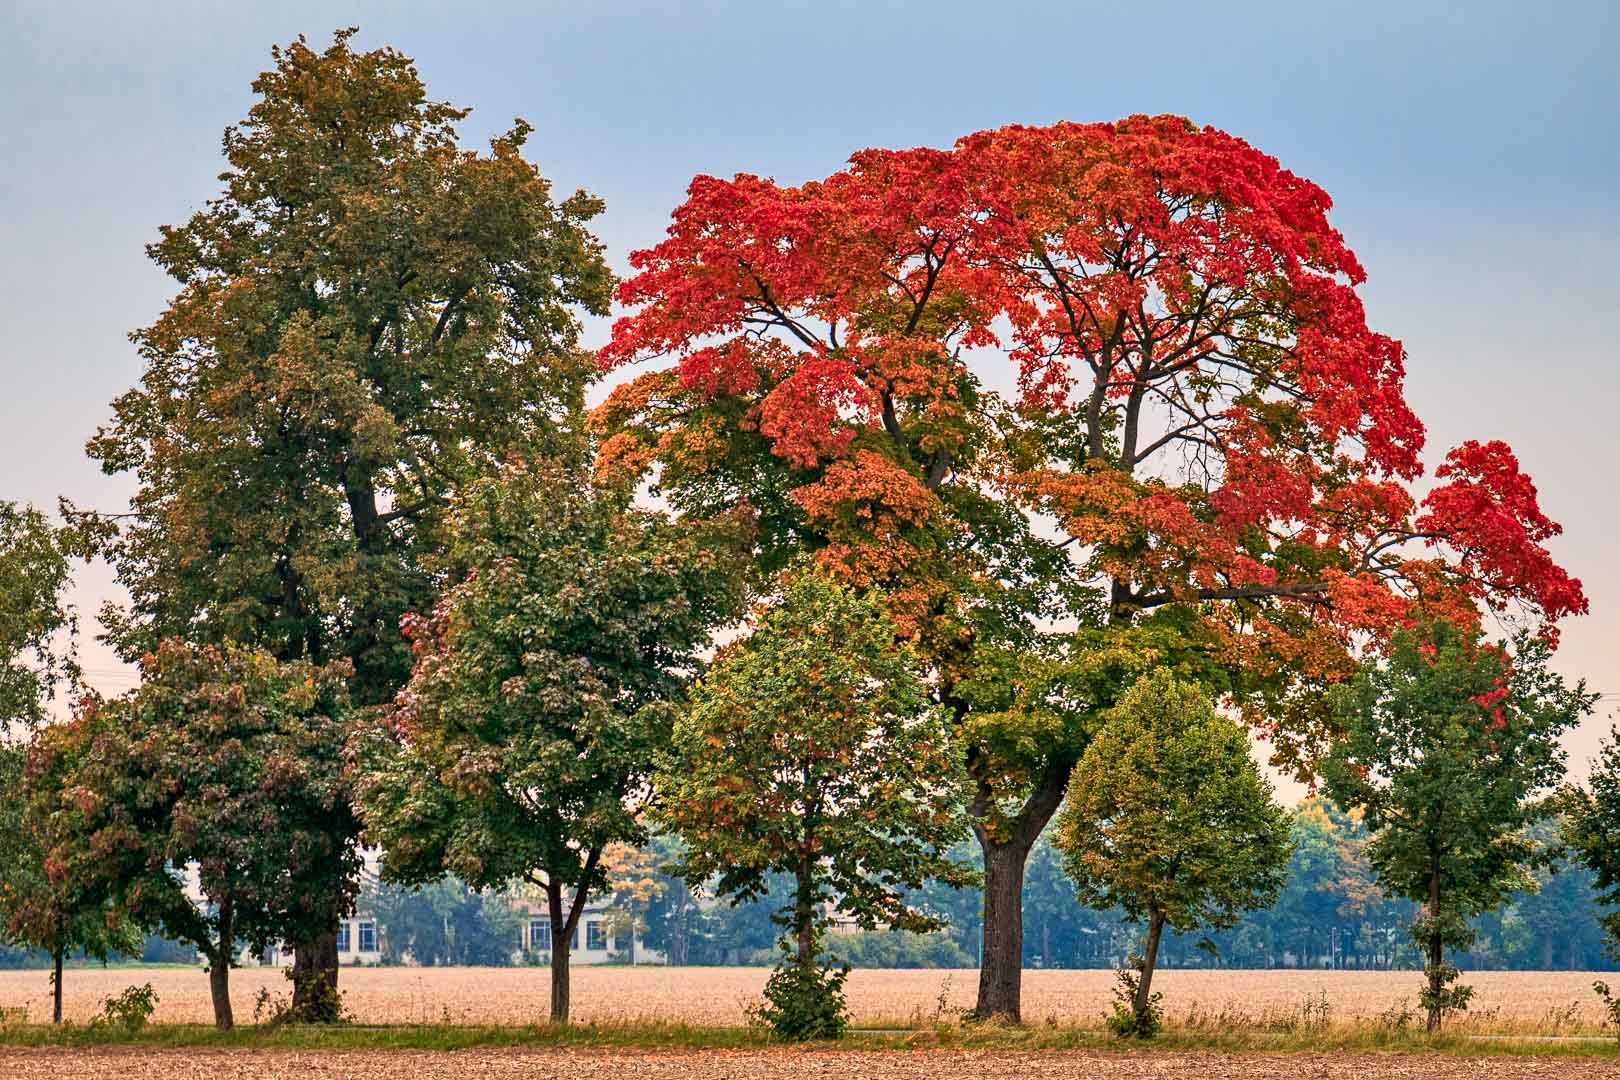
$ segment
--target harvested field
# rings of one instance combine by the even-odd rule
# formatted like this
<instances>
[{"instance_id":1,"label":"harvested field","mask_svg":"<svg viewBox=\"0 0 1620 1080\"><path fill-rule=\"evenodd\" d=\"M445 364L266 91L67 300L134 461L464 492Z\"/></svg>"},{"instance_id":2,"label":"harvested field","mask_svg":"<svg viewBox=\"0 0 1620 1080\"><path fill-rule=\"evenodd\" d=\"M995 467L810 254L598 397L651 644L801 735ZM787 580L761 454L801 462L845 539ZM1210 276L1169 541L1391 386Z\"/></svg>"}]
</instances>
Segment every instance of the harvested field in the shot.
<instances>
[{"instance_id":1,"label":"harvested field","mask_svg":"<svg viewBox=\"0 0 1620 1080\"><path fill-rule=\"evenodd\" d=\"M1349 1022L1414 1005L1421 974L1411 972L1165 970L1154 977L1171 1021L1185 1021L1191 1012L1204 1024L1280 1021L1325 1000L1329 1022ZM549 998L549 972L543 968L344 968L340 981L346 1004L359 1022L385 1024L527 1024L545 1020ZM656 1021L720 1026L742 1024L745 1004L758 997L768 972L755 968L575 967L572 1016L581 1022ZM1602 1017L1589 972L1467 972L1476 994L1468 1025L1475 1030L1548 1033L1598 1027ZM856 970L848 982L848 1000L857 1025L875 1026L945 1019L972 1003L978 974L971 970ZM208 1023L212 1020L206 977L200 969L120 969L69 969L64 980L66 1017L82 1022L94 1014L101 999L131 985L152 982L160 998L154 1021ZM1092 1024L1106 1011L1111 993L1111 971L1027 971L1024 1016L1029 1023ZM0 1007L26 1006L32 1021L49 1018L48 974L43 971L0 971ZM251 1022L260 988L284 997L289 985L278 969L248 968L232 972L233 998L239 1023Z\"/></svg>"},{"instance_id":2,"label":"harvested field","mask_svg":"<svg viewBox=\"0 0 1620 1080\"><path fill-rule=\"evenodd\" d=\"M1206 1080L1373 1080L1417 1077L1436 1080L1613 1080L1619 1068L1613 1059L1451 1058L1430 1055L1142 1053L818 1052L786 1050L731 1052L641 1052L490 1049L447 1052L288 1051L269 1054L218 1050L0 1050L0 1076L62 1080L115 1077L137 1080L231 1077L272 1080L288 1077L426 1080L519 1077L529 1080L603 1080L624 1077L640 1080L783 1080L787 1078L836 1076L845 1080L1039 1080L1058 1077L1133 1080L1141 1078L1196 1077Z\"/></svg>"}]
</instances>

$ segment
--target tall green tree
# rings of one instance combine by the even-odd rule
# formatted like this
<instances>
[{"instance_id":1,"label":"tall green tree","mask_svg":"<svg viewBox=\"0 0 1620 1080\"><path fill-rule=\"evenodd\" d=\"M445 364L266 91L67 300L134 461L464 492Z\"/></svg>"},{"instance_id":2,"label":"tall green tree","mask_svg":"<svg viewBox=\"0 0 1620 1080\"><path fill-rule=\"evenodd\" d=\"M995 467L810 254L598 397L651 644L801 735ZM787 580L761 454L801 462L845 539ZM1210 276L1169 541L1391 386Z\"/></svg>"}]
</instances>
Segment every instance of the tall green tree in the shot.
<instances>
[{"instance_id":1,"label":"tall green tree","mask_svg":"<svg viewBox=\"0 0 1620 1080\"><path fill-rule=\"evenodd\" d=\"M676 723L671 747L658 777L659 815L687 844L684 867L689 880L715 879L719 894L748 899L765 892L773 873L793 875L793 900L778 919L789 931L783 964L767 989L774 1024L786 1034L802 1037L837 1035L842 1029L841 974L817 968L818 942L835 909L865 928L934 929L940 920L906 903L905 892L929 880L972 881L973 873L949 857L950 846L965 836L965 779L950 745L946 713L930 700L918 662L874 596L861 596L822 573L808 570L789 577L781 599L761 613L751 634L726 649L694 692L691 707Z\"/></svg>"},{"instance_id":2,"label":"tall green tree","mask_svg":"<svg viewBox=\"0 0 1620 1080\"><path fill-rule=\"evenodd\" d=\"M498 476L472 484L459 499L452 523L452 557L468 571L439 601L430 616L406 620L416 653L414 673L383 723L359 744L359 798L369 839L384 846L383 876L407 884L433 881L448 871L479 888L526 880L545 891L551 930L552 1022L567 1023L569 1008L569 945L589 894L608 885L603 851L616 841L641 842L646 834L638 814L656 749L667 740L671 714L697 670L712 631L741 614L736 531L723 522L704 530L634 506L631 489L594 482L583 460L509 464Z\"/></svg>"},{"instance_id":3,"label":"tall green tree","mask_svg":"<svg viewBox=\"0 0 1620 1080\"><path fill-rule=\"evenodd\" d=\"M356 51L351 28L318 53L301 39L271 51L274 65L252 83L257 98L244 121L225 130L223 186L215 199L146 249L179 289L159 319L131 335L146 365L139 385L114 401L115 419L91 440L87 449L109 474L132 472L139 483L126 520L74 513L113 563L131 603L104 616L114 643L132 660L166 636L249 642L286 659L351 660L353 699L362 706L389 702L405 680L411 657L397 627L403 612L427 610L440 583L435 562L446 546L444 518L451 490L513 450L547 446L578 404L589 359L578 355L579 311L606 313L611 277L587 223L603 210L599 199L580 191L559 201L523 150L531 127L519 119L482 154L461 147L455 126L469 111L430 99L411 59L390 48ZM336 985L335 902L322 933L297 949L294 1006L308 1016Z\"/></svg>"},{"instance_id":4,"label":"tall green tree","mask_svg":"<svg viewBox=\"0 0 1620 1080\"><path fill-rule=\"evenodd\" d=\"M1543 796L1563 777L1564 757L1557 738L1592 707L1583 683L1571 689L1548 666L1551 645L1543 638L1519 636L1510 650L1483 641L1479 634L1436 621L1424 629L1398 632L1382 660L1372 659L1336 699L1345 733L1323 764L1327 792L1342 806L1363 809L1372 837L1365 851L1383 890L1426 905L1411 931L1426 958L1426 984L1421 996L1430 1032L1437 1031L1447 1010L1466 1008L1472 989L1454 985L1459 971L1445 959L1445 948L1466 948L1475 935L1467 920L1496 906L1515 891L1535 889L1536 846L1526 829L1554 808Z\"/></svg>"},{"instance_id":5,"label":"tall green tree","mask_svg":"<svg viewBox=\"0 0 1620 1080\"><path fill-rule=\"evenodd\" d=\"M1146 941L1130 1005L1131 1023L1124 1029L1148 1036L1154 1031L1151 982L1164 927L1181 932L1234 925L1243 912L1273 903L1281 888L1291 849L1289 821L1249 753L1247 734L1238 722L1217 712L1202 688L1161 670L1139 680L1115 705L1074 771L1055 840L1082 901L1097 907L1119 906L1132 919L1146 922Z\"/></svg>"},{"instance_id":6,"label":"tall green tree","mask_svg":"<svg viewBox=\"0 0 1620 1080\"><path fill-rule=\"evenodd\" d=\"M118 699L86 701L73 720L43 730L29 767L43 776L59 775L59 806L45 864L52 880L86 891L107 891L137 925L195 945L208 961L216 1026L233 1027L228 976L242 942L260 949L277 940L298 940L325 923L333 894L348 905L360 860L352 845L335 846L332 820L348 814L342 756L347 720L346 661L319 668L304 661L280 663L266 652L232 645L194 645L174 639L143 659L141 686Z\"/></svg>"}]
</instances>

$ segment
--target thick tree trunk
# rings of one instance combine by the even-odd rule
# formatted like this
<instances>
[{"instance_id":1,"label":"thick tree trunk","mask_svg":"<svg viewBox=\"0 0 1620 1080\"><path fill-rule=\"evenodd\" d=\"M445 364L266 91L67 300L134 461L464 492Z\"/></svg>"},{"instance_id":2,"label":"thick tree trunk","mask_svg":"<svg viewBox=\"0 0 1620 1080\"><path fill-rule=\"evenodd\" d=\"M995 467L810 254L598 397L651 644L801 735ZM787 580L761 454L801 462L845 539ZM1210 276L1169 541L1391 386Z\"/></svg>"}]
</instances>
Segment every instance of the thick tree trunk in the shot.
<instances>
[{"instance_id":1,"label":"thick tree trunk","mask_svg":"<svg viewBox=\"0 0 1620 1080\"><path fill-rule=\"evenodd\" d=\"M1021 982L1023 943L1022 894L1026 862L1033 845L1061 803L1076 761L1070 757L1050 760L1043 775L1004 835L994 834L983 824L989 805L989 791L982 787L973 805L975 831L984 856L984 910L978 996L973 1015L982 1020L997 1018L1014 1023L1021 1022Z\"/></svg>"},{"instance_id":2,"label":"thick tree trunk","mask_svg":"<svg viewBox=\"0 0 1620 1080\"><path fill-rule=\"evenodd\" d=\"M65 948L59 936L53 950L53 999L52 1024L62 1024L63 1014L63 977Z\"/></svg>"},{"instance_id":3,"label":"thick tree trunk","mask_svg":"<svg viewBox=\"0 0 1620 1080\"><path fill-rule=\"evenodd\" d=\"M977 1003L975 1013L980 1019L1001 1018L1015 1023L1020 1021L1023 932L1021 901L1028 847L1015 842L997 842L981 836L984 865L984 914L982 934L983 945Z\"/></svg>"},{"instance_id":4,"label":"thick tree trunk","mask_svg":"<svg viewBox=\"0 0 1620 1080\"><path fill-rule=\"evenodd\" d=\"M338 993L338 968L337 937L335 929L316 936L312 941L296 944L292 977L294 990L291 1011L298 1021L306 1023L335 1023L341 1020Z\"/></svg>"},{"instance_id":5,"label":"thick tree trunk","mask_svg":"<svg viewBox=\"0 0 1620 1080\"><path fill-rule=\"evenodd\" d=\"M1151 983L1157 960L1164 921L1164 915L1156 909L1150 909L1147 940L1143 968L1133 1004L1133 1010L1138 1017L1143 1015L1149 1003Z\"/></svg>"}]
</instances>

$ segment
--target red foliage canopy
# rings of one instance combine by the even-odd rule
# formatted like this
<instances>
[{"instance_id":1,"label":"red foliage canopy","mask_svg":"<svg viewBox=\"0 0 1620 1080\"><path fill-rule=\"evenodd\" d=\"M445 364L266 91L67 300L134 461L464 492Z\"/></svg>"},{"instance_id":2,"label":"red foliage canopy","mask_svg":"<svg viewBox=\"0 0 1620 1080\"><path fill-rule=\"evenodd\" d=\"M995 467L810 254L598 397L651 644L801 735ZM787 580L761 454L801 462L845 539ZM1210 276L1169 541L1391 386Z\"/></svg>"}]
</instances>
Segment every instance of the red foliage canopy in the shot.
<instances>
[{"instance_id":1,"label":"red foliage canopy","mask_svg":"<svg viewBox=\"0 0 1620 1080\"><path fill-rule=\"evenodd\" d=\"M1073 539L1077 573L1103 582L1113 620L1174 603L1197 604L1238 641L1278 646L1274 630L1287 620L1297 660L1329 668L1357 632L1380 636L1421 612L1473 621L1479 604L1530 611L1545 627L1588 606L1579 584L1553 561L1543 542L1558 532L1505 444L1469 442L1449 453L1421 502L1408 486L1420 476L1424 429L1404 399L1401 343L1369 328L1356 289L1365 271L1328 220L1329 195L1239 138L1168 115L1111 123L1006 128L965 136L952 149L864 150L829 178L788 188L754 176L695 178L662 243L631 256L636 272L617 293L634 312L619 320L600 360L606 368L673 353L679 387L664 372L641 376L602 407L601 423L640 447L616 446L614 459L702 470L716 461L714 419L700 420L704 404L731 403L731 429L760 437L795 479L794 499L811 521L844 523L825 549L844 562L868 540L878 575L897 572L896 530L927 519L948 484L971 485L1055 518ZM992 355L1017 370L1016 416L1046 443L990 453L976 366ZM654 400L686 402L653 423Z\"/></svg>"}]
</instances>

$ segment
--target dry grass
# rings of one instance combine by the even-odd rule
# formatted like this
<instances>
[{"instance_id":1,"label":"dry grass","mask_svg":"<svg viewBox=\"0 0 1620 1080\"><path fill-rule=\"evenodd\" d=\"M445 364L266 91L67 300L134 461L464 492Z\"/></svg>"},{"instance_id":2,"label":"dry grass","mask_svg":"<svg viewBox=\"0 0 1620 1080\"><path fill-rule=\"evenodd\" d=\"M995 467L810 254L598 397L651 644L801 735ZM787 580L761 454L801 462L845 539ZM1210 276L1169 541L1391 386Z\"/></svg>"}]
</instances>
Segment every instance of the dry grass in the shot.
<instances>
[{"instance_id":1,"label":"dry grass","mask_svg":"<svg viewBox=\"0 0 1620 1080\"><path fill-rule=\"evenodd\" d=\"M1163 991L1168 1018L1174 1025L1214 1031L1246 1026L1283 1031L1362 1025L1392 1026L1415 1007L1418 973L1167 970L1156 974L1154 988ZM339 981L347 1006L359 1022L375 1024L529 1024L545 1020L549 998L549 972L543 968L345 968ZM716 1027L743 1023L745 1005L759 995L767 973L762 969L725 968L575 967L573 1018L584 1023L664 1022ZM1599 1030L1603 1018L1587 972L1473 972L1463 979L1477 988L1473 1011L1456 1029L1479 1033L1562 1034ZM915 1026L950 1021L974 999L977 973L970 970L857 970L848 981L848 999L858 1027ZM153 1020L160 1023L209 1023L212 1018L206 977L200 969L69 969L65 979L67 1018L83 1022L96 1013L100 1000L131 985L152 982L161 1000ZM1032 971L1025 973L1024 1018L1029 1024L1094 1025L1105 1011L1111 996L1111 971ZM31 1021L49 1017L48 976L42 971L0 971L0 1007L26 1006ZM232 973L233 998L239 1022L250 1022L260 988L284 997L288 984L278 969L246 968Z\"/></svg>"}]
</instances>

